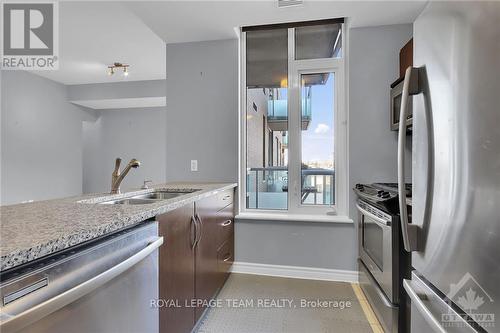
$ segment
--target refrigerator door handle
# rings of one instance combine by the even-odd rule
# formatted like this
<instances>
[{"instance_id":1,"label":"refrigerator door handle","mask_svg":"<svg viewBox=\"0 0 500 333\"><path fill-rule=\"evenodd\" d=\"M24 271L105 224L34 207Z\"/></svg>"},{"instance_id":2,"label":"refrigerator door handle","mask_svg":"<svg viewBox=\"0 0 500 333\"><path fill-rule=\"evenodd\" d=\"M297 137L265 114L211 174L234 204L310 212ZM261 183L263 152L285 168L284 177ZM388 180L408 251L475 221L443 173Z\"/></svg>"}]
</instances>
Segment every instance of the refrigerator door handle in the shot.
<instances>
[{"instance_id":1,"label":"refrigerator door handle","mask_svg":"<svg viewBox=\"0 0 500 333\"><path fill-rule=\"evenodd\" d=\"M406 71L403 85L402 98L400 112L398 142L398 192L400 212L400 217L403 240L404 247L407 252L409 252L417 250L417 231L416 226L408 224L408 214L406 200L405 161L406 131L406 122L408 110L408 104L409 96L417 94L421 92L418 81L418 73L419 69L409 66Z\"/></svg>"},{"instance_id":2,"label":"refrigerator door handle","mask_svg":"<svg viewBox=\"0 0 500 333\"><path fill-rule=\"evenodd\" d=\"M418 310L429 324L433 326L434 330L437 332L446 333L446 330L441 324L433 315L430 310L426 307L423 301L426 297L425 295L421 296L415 291L411 285L411 280L403 279L403 286L411 300L412 303Z\"/></svg>"},{"instance_id":3,"label":"refrigerator door handle","mask_svg":"<svg viewBox=\"0 0 500 333\"><path fill-rule=\"evenodd\" d=\"M52 298L25 311L15 315L4 314L7 320L0 322L0 330L5 333L10 332L15 332L30 324L35 322L71 303L95 290L140 262L148 256L163 244L163 237L158 237L144 248L132 256L98 275Z\"/></svg>"}]
</instances>

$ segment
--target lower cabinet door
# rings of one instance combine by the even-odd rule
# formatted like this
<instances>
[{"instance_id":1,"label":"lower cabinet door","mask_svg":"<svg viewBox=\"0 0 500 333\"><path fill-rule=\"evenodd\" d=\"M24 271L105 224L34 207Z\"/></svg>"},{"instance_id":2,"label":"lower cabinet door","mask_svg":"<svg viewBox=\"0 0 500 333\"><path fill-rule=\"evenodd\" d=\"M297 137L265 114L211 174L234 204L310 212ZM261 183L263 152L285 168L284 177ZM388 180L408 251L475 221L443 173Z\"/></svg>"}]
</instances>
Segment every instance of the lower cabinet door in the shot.
<instances>
[{"instance_id":1,"label":"lower cabinet door","mask_svg":"<svg viewBox=\"0 0 500 333\"><path fill-rule=\"evenodd\" d=\"M196 202L195 210L199 225L199 231L198 242L195 249L195 293L197 301L202 302L196 309L195 322L199 319L207 307L208 302L214 297L219 287L217 254L218 246L218 233L219 229L217 215L217 210L214 206L214 198L210 197Z\"/></svg>"},{"instance_id":2,"label":"lower cabinet door","mask_svg":"<svg viewBox=\"0 0 500 333\"><path fill-rule=\"evenodd\" d=\"M189 306L195 298L195 259L193 246L195 227L192 218L194 211L194 204L189 204L164 214L157 216L159 224L159 234L164 237L164 244L160 247L159 256L159 298L162 300L160 304L160 333L189 333L195 325L195 307Z\"/></svg>"}]
</instances>

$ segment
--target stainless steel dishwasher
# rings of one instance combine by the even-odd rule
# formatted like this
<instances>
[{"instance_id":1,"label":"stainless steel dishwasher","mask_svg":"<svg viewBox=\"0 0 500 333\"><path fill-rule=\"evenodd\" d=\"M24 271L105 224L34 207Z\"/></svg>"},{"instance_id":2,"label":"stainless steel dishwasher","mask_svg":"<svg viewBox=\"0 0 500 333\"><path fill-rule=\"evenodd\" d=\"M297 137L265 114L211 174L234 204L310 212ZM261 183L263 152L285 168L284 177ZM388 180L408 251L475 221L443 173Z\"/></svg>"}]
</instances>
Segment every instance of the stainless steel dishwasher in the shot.
<instances>
[{"instance_id":1,"label":"stainless steel dishwasher","mask_svg":"<svg viewBox=\"0 0 500 333\"><path fill-rule=\"evenodd\" d=\"M107 332L158 332L158 309L151 306L151 301L158 298L158 248L163 242L163 238L158 236L157 222L148 222L87 244L65 251L16 270L3 273L1 277L0 292L1 301L0 322L1 333L16 332L90 333Z\"/></svg>"}]
</instances>

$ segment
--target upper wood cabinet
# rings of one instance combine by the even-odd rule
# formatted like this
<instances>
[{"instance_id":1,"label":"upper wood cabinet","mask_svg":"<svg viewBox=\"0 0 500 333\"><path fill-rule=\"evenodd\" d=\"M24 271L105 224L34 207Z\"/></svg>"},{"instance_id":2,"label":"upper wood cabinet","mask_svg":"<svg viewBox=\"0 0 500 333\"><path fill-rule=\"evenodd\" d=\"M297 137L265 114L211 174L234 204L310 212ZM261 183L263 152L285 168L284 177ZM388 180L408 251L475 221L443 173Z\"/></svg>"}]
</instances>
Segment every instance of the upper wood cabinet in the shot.
<instances>
[{"instance_id":1,"label":"upper wood cabinet","mask_svg":"<svg viewBox=\"0 0 500 333\"><path fill-rule=\"evenodd\" d=\"M165 241L160 250L160 298L170 302L175 301L180 307L170 306L160 309L160 333L179 333L190 332L205 310L205 306L193 307L184 305L192 305L191 301L201 300L207 302L215 296L227 279L231 265L234 259L234 220L233 189L203 199L157 217L159 224L160 235L165 237Z\"/></svg>"},{"instance_id":2,"label":"upper wood cabinet","mask_svg":"<svg viewBox=\"0 0 500 333\"><path fill-rule=\"evenodd\" d=\"M405 76L406 69L411 66L413 66L413 38L406 43L400 51L399 54L400 75L400 79L401 78Z\"/></svg>"}]
</instances>

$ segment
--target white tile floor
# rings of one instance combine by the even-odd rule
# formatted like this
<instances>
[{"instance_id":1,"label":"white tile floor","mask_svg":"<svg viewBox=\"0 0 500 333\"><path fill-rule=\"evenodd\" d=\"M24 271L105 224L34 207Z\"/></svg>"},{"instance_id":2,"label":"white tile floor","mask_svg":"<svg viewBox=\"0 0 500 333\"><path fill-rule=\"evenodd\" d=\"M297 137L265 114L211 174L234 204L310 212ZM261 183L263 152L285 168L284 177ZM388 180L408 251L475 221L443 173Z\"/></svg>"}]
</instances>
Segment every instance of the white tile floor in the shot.
<instances>
[{"instance_id":1,"label":"white tile floor","mask_svg":"<svg viewBox=\"0 0 500 333\"><path fill-rule=\"evenodd\" d=\"M350 283L295 279L239 274L232 274L219 294L218 299L221 307L210 308L202 320L196 332L201 333L263 333L292 332L311 333L344 332L361 333L378 331L377 323L367 319L364 300L358 298ZM304 307L306 301L314 301L318 300L330 302L326 308L311 307L311 303ZM268 306L281 301L280 305L285 307ZM231 305L227 302L236 302ZM246 306L241 302L246 302Z\"/></svg>"}]
</instances>

